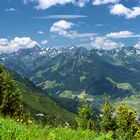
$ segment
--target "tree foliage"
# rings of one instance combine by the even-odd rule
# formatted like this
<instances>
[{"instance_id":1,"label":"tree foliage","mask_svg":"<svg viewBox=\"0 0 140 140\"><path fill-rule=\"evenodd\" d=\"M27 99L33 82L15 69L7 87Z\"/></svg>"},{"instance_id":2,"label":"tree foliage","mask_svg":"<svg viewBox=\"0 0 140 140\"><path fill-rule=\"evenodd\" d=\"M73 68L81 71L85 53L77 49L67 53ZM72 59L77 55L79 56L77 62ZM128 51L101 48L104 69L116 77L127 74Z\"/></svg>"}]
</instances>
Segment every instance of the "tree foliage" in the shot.
<instances>
[{"instance_id":1,"label":"tree foliage","mask_svg":"<svg viewBox=\"0 0 140 140\"><path fill-rule=\"evenodd\" d=\"M121 136L125 137L122 135L126 134L126 137L133 137L138 130L139 128L139 124L136 120L137 115L135 110L130 108L125 104L120 104L122 105L117 106L116 112L117 114L116 121L118 128L116 131L116 132L121 138Z\"/></svg>"},{"instance_id":2,"label":"tree foliage","mask_svg":"<svg viewBox=\"0 0 140 140\"><path fill-rule=\"evenodd\" d=\"M0 67L0 114L6 116L8 115L12 117L20 117L22 113L23 107L21 103L21 95L18 89L17 88L15 83L10 72L5 71L1 65Z\"/></svg>"},{"instance_id":3,"label":"tree foliage","mask_svg":"<svg viewBox=\"0 0 140 140\"><path fill-rule=\"evenodd\" d=\"M101 113L103 114L100 115L101 119L100 126L102 131L108 132L109 131L114 131L116 128L116 122L115 111L115 107L109 102L109 98L111 97L105 97L104 100L104 104L102 106Z\"/></svg>"},{"instance_id":4,"label":"tree foliage","mask_svg":"<svg viewBox=\"0 0 140 140\"><path fill-rule=\"evenodd\" d=\"M89 130L94 130L95 128L95 123L93 119L94 118L93 114L94 116L94 110L92 105L87 103L86 99L84 98L82 101L83 103L81 108L78 108L78 116L77 120L80 128L84 129L84 130L88 129Z\"/></svg>"},{"instance_id":5,"label":"tree foliage","mask_svg":"<svg viewBox=\"0 0 140 140\"><path fill-rule=\"evenodd\" d=\"M100 127L96 127L96 129L98 128L98 132L100 131L106 133L110 133L111 131L113 139L121 139L130 140L134 139L139 140L140 138L140 125L138 121L136 119L137 115L135 110L131 108L130 108L125 104L121 104L115 107L109 101L109 97L105 97L104 103L102 106L101 112L99 125L97 123L96 126L100 126ZM94 118L95 114L92 106L84 100L84 103L80 109L79 107L78 115L79 115L78 119L78 123L81 128L86 129L95 130L95 122L96 120Z\"/></svg>"},{"instance_id":6,"label":"tree foliage","mask_svg":"<svg viewBox=\"0 0 140 140\"><path fill-rule=\"evenodd\" d=\"M140 138L140 127L135 134L134 136L134 140L139 140Z\"/></svg>"}]
</instances>

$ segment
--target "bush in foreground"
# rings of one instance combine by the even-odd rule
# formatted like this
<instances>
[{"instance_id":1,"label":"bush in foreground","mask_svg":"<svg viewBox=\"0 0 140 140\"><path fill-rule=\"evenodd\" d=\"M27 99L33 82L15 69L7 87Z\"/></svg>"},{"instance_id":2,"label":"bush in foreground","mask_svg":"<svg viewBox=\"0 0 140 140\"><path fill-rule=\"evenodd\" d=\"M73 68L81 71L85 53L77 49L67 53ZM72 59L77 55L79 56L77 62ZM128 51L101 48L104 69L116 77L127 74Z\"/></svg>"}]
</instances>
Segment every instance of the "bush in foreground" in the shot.
<instances>
[{"instance_id":1,"label":"bush in foreground","mask_svg":"<svg viewBox=\"0 0 140 140\"><path fill-rule=\"evenodd\" d=\"M79 109L78 120L79 127L85 130L87 130L99 132L108 133L112 132L112 136L114 139L121 140L132 140L137 138L138 136L140 140L140 124L136 119L137 115L135 110L131 108L124 104L121 104L115 107L109 102L109 98L107 96L101 110L100 119L95 119L93 116L97 115L93 112L94 111L92 103L91 106L88 102L84 102L81 108ZM88 127L90 126L96 126L94 127ZM96 125L93 124L95 124L94 122L96 121ZM98 116L97 118L99 118Z\"/></svg>"}]
</instances>

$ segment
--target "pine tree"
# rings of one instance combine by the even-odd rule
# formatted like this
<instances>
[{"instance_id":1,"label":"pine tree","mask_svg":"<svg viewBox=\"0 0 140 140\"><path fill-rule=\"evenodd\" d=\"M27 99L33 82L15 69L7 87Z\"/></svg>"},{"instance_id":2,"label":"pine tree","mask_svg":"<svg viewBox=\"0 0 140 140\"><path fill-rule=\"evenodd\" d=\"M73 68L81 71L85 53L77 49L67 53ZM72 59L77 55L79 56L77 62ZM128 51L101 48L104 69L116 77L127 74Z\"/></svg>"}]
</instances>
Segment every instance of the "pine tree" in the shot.
<instances>
[{"instance_id":1,"label":"pine tree","mask_svg":"<svg viewBox=\"0 0 140 140\"><path fill-rule=\"evenodd\" d=\"M8 72L3 69L1 65L0 68L0 114L6 116L8 115L12 117L17 117L21 115L22 113L23 108L21 102L21 95L18 89L17 88L15 83L12 77L11 73Z\"/></svg>"}]
</instances>

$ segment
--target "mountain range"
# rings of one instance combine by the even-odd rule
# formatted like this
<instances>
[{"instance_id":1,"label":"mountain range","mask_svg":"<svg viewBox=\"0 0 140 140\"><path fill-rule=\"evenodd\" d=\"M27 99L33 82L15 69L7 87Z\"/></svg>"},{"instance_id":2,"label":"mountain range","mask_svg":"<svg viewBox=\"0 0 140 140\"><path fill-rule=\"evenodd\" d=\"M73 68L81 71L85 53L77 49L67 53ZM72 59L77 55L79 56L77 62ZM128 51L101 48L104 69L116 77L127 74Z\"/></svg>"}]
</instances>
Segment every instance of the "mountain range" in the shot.
<instances>
[{"instance_id":1,"label":"mountain range","mask_svg":"<svg viewBox=\"0 0 140 140\"><path fill-rule=\"evenodd\" d=\"M8 54L4 53L0 54L0 62L10 69L16 72L22 76L27 78L31 81L38 87L47 92L47 94L56 99L59 98L69 100L76 100L81 98L87 94L88 99L92 100L93 96L96 98L101 99L102 96L109 95L113 99L123 98L133 96L139 94L140 88L140 50L134 47L126 47L110 50L106 50L88 49L80 47L71 46L66 48L58 48L60 49L52 48L41 48L38 46L28 49L22 49L16 52Z\"/></svg>"}]
</instances>

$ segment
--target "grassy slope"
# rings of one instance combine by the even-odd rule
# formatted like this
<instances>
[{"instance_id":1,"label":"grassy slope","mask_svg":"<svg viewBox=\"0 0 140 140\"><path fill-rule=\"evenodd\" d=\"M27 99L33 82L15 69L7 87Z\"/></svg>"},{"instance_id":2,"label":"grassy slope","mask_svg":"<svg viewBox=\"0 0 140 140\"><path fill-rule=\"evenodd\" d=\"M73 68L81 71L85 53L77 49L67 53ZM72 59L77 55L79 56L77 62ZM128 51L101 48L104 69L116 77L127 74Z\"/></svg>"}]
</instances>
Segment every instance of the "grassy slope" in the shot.
<instances>
[{"instance_id":1,"label":"grassy slope","mask_svg":"<svg viewBox=\"0 0 140 140\"><path fill-rule=\"evenodd\" d=\"M41 125L37 125L33 124L29 125L28 126L20 123L15 122L15 121L8 118L2 119L4 118L0 118L0 139L3 140L106 140L112 140L111 135L111 133L105 134L98 134L91 131L73 130L69 128L65 127L51 128L47 126L43 127Z\"/></svg>"},{"instance_id":2,"label":"grassy slope","mask_svg":"<svg viewBox=\"0 0 140 140\"><path fill-rule=\"evenodd\" d=\"M15 79L23 97L23 102L25 109L29 110L32 116L36 117L36 114L41 113L42 113L46 116L42 119L46 122L49 122L54 124L56 119L60 121L61 122L67 122L73 125L74 125L75 122L74 117L75 119L75 115L72 113L71 113L64 109L60 106L54 101L49 97L47 95L43 94L41 90L36 87L30 82L27 80L20 77L19 75L15 74L14 75Z\"/></svg>"}]
</instances>

